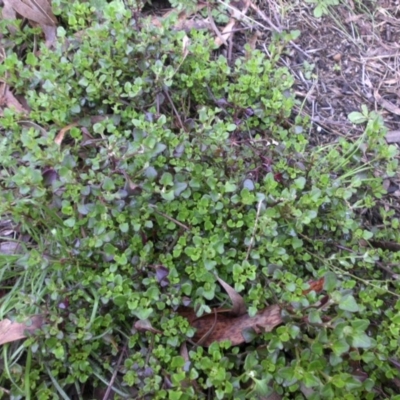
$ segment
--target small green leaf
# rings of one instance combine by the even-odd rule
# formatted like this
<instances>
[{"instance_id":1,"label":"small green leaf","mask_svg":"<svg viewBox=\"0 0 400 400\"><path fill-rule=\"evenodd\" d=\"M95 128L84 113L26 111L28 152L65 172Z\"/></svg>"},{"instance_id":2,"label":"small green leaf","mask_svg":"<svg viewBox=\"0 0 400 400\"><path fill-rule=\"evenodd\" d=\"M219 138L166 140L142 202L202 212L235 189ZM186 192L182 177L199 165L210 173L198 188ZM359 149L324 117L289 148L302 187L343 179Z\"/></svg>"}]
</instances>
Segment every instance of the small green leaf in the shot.
<instances>
[{"instance_id":1,"label":"small green leaf","mask_svg":"<svg viewBox=\"0 0 400 400\"><path fill-rule=\"evenodd\" d=\"M337 278L336 274L334 274L334 273L330 271L326 273L324 277L324 284L323 286L324 290L328 292L328 293L332 291L336 288Z\"/></svg>"},{"instance_id":2,"label":"small green leaf","mask_svg":"<svg viewBox=\"0 0 400 400\"><path fill-rule=\"evenodd\" d=\"M354 124L359 124L363 123L367 121L367 119L362 113L358 112L352 112L348 115L348 119Z\"/></svg>"},{"instance_id":3,"label":"small green leaf","mask_svg":"<svg viewBox=\"0 0 400 400\"><path fill-rule=\"evenodd\" d=\"M122 223L119 225L119 229L122 230L120 231L124 233L128 232L129 228L129 224L125 222L126 223Z\"/></svg>"},{"instance_id":4,"label":"small green leaf","mask_svg":"<svg viewBox=\"0 0 400 400\"><path fill-rule=\"evenodd\" d=\"M102 186L104 190L111 191L115 189L115 185L113 180L111 178L107 177L105 177L104 181Z\"/></svg>"},{"instance_id":5,"label":"small green leaf","mask_svg":"<svg viewBox=\"0 0 400 400\"><path fill-rule=\"evenodd\" d=\"M368 108L364 103L363 105L362 103L361 108L363 115L367 117L368 115Z\"/></svg>"},{"instance_id":6,"label":"small green leaf","mask_svg":"<svg viewBox=\"0 0 400 400\"><path fill-rule=\"evenodd\" d=\"M278 376L286 380L292 381L290 380L292 380L294 376L294 372L293 367L284 367L286 368L281 368L278 372Z\"/></svg>"},{"instance_id":7,"label":"small green leaf","mask_svg":"<svg viewBox=\"0 0 400 400\"><path fill-rule=\"evenodd\" d=\"M322 323L322 320L320 316L320 311L313 308L309 310L308 318L311 324L312 323L318 324Z\"/></svg>"},{"instance_id":8,"label":"small green leaf","mask_svg":"<svg viewBox=\"0 0 400 400\"><path fill-rule=\"evenodd\" d=\"M339 388L343 388L345 385L345 384L344 380L343 380L341 375L336 375L332 377L331 382L334 385Z\"/></svg>"},{"instance_id":9,"label":"small green leaf","mask_svg":"<svg viewBox=\"0 0 400 400\"><path fill-rule=\"evenodd\" d=\"M318 6L314 9L314 17L316 18L320 18L323 14L323 10L321 6L320 5L316 5Z\"/></svg>"},{"instance_id":10,"label":"small green leaf","mask_svg":"<svg viewBox=\"0 0 400 400\"><path fill-rule=\"evenodd\" d=\"M181 368L185 365L185 361L183 357L181 356L174 356L171 362L171 367L174 368Z\"/></svg>"},{"instance_id":11,"label":"small green leaf","mask_svg":"<svg viewBox=\"0 0 400 400\"><path fill-rule=\"evenodd\" d=\"M371 348L372 344L371 339L368 335L363 332L354 332L354 333L351 339L352 346L358 348L367 348L365 349Z\"/></svg>"},{"instance_id":12,"label":"small green leaf","mask_svg":"<svg viewBox=\"0 0 400 400\"><path fill-rule=\"evenodd\" d=\"M153 309L151 308L143 308L145 309L141 309L133 310L132 312L137 318L141 320L145 320L148 319L153 312Z\"/></svg>"},{"instance_id":13,"label":"small green leaf","mask_svg":"<svg viewBox=\"0 0 400 400\"><path fill-rule=\"evenodd\" d=\"M301 31L299 30L292 30L291 29L290 34L292 38L292 40L294 40L298 38L301 34Z\"/></svg>"},{"instance_id":14,"label":"small green leaf","mask_svg":"<svg viewBox=\"0 0 400 400\"><path fill-rule=\"evenodd\" d=\"M308 388L319 386L321 383L317 377L316 374L308 372L305 372L303 378L304 385Z\"/></svg>"},{"instance_id":15,"label":"small green leaf","mask_svg":"<svg viewBox=\"0 0 400 400\"><path fill-rule=\"evenodd\" d=\"M294 237L291 241L291 242L293 249L298 249L302 247L303 245L303 240L299 239L298 237Z\"/></svg>"},{"instance_id":16,"label":"small green leaf","mask_svg":"<svg viewBox=\"0 0 400 400\"><path fill-rule=\"evenodd\" d=\"M248 328L243 329L241 333L246 343L248 343L255 339L258 335L257 334L254 330L254 329L250 327Z\"/></svg>"},{"instance_id":17,"label":"small green leaf","mask_svg":"<svg viewBox=\"0 0 400 400\"><path fill-rule=\"evenodd\" d=\"M300 177L298 178L294 181L296 188L300 190L304 189L306 183L306 179L304 177Z\"/></svg>"},{"instance_id":18,"label":"small green leaf","mask_svg":"<svg viewBox=\"0 0 400 400\"><path fill-rule=\"evenodd\" d=\"M256 393L260 396L266 397L267 396L269 397L273 390L268 384L268 380L266 379L258 380L260 379L253 378L254 384L254 389Z\"/></svg>"},{"instance_id":19,"label":"small green leaf","mask_svg":"<svg viewBox=\"0 0 400 400\"><path fill-rule=\"evenodd\" d=\"M350 347L346 340L345 339L341 339L336 341L332 344L332 349L336 356L339 356L348 351Z\"/></svg>"},{"instance_id":20,"label":"small green leaf","mask_svg":"<svg viewBox=\"0 0 400 400\"><path fill-rule=\"evenodd\" d=\"M236 130L237 129L237 125L235 124L228 124L226 127L227 131L232 132Z\"/></svg>"},{"instance_id":21,"label":"small green leaf","mask_svg":"<svg viewBox=\"0 0 400 400\"><path fill-rule=\"evenodd\" d=\"M64 225L68 227L72 227L71 228L75 226L76 221L75 218L68 218L68 219L64 221Z\"/></svg>"},{"instance_id":22,"label":"small green leaf","mask_svg":"<svg viewBox=\"0 0 400 400\"><path fill-rule=\"evenodd\" d=\"M27 64L32 66L36 66L38 61L36 57L33 53L29 52L26 57L26 62Z\"/></svg>"},{"instance_id":23,"label":"small green leaf","mask_svg":"<svg viewBox=\"0 0 400 400\"><path fill-rule=\"evenodd\" d=\"M364 240L368 240L372 238L373 237L373 233L369 231L365 230L363 231L363 235L362 235Z\"/></svg>"},{"instance_id":24,"label":"small green leaf","mask_svg":"<svg viewBox=\"0 0 400 400\"><path fill-rule=\"evenodd\" d=\"M225 192L228 193L233 192L235 191L237 187L236 184L235 184L231 182L226 182L225 185Z\"/></svg>"},{"instance_id":25,"label":"small green leaf","mask_svg":"<svg viewBox=\"0 0 400 400\"><path fill-rule=\"evenodd\" d=\"M171 173L167 172L164 172L160 180L160 183L165 186L172 186L173 184L173 178Z\"/></svg>"},{"instance_id":26,"label":"small green leaf","mask_svg":"<svg viewBox=\"0 0 400 400\"><path fill-rule=\"evenodd\" d=\"M167 201L171 201L174 200L175 196L174 190L171 190L167 192L162 192L161 195L163 199Z\"/></svg>"},{"instance_id":27,"label":"small green leaf","mask_svg":"<svg viewBox=\"0 0 400 400\"><path fill-rule=\"evenodd\" d=\"M355 312L359 311L359 308L355 299L352 295L344 295L340 301L339 306L339 308L342 310L351 312Z\"/></svg>"},{"instance_id":28,"label":"small green leaf","mask_svg":"<svg viewBox=\"0 0 400 400\"><path fill-rule=\"evenodd\" d=\"M357 319L353 321L351 321L352 328L353 326L354 331L363 332L367 329L370 324L370 321L365 319ZM393 320L392 321L393 323Z\"/></svg>"}]
</instances>

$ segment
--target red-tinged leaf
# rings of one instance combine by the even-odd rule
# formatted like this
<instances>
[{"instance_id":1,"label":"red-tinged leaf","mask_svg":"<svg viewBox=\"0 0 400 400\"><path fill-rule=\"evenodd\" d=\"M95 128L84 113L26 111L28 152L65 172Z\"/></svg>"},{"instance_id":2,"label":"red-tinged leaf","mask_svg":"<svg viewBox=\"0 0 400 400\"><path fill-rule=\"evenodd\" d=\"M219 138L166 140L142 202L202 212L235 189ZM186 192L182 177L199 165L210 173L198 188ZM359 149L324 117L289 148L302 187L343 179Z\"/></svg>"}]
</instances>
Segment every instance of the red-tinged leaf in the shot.
<instances>
[{"instance_id":1,"label":"red-tinged leaf","mask_svg":"<svg viewBox=\"0 0 400 400\"><path fill-rule=\"evenodd\" d=\"M43 180L43 184L46 186L51 186L58 178L59 177L57 172L52 168L49 167L49 168L44 169L44 170L42 174Z\"/></svg>"},{"instance_id":2,"label":"red-tinged leaf","mask_svg":"<svg viewBox=\"0 0 400 400\"><path fill-rule=\"evenodd\" d=\"M182 298L182 302L183 306L188 307L191 303L191 299L188 297L187 296L183 296Z\"/></svg>"},{"instance_id":3,"label":"red-tinged leaf","mask_svg":"<svg viewBox=\"0 0 400 400\"><path fill-rule=\"evenodd\" d=\"M169 276L169 271L165 266L161 265L157 265L156 268L156 278L161 287L165 287L169 285L168 274Z\"/></svg>"},{"instance_id":4,"label":"red-tinged leaf","mask_svg":"<svg viewBox=\"0 0 400 400\"><path fill-rule=\"evenodd\" d=\"M323 290L324 282L324 278L321 278L315 281L309 281L308 283L310 286L310 288L303 291L303 293L304 295L309 293L312 291L316 291L314 292L319 293Z\"/></svg>"},{"instance_id":5,"label":"red-tinged leaf","mask_svg":"<svg viewBox=\"0 0 400 400\"><path fill-rule=\"evenodd\" d=\"M282 173L275 173L274 176L274 180L279 183L282 183L283 181L283 177Z\"/></svg>"},{"instance_id":6,"label":"red-tinged leaf","mask_svg":"<svg viewBox=\"0 0 400 400\"><path fill-rule=\"evenodd\" d=\"M254 110L250 107L245 109L245 113L246 117L250 117L254 115Z\"/></svg>"}]
</instances>

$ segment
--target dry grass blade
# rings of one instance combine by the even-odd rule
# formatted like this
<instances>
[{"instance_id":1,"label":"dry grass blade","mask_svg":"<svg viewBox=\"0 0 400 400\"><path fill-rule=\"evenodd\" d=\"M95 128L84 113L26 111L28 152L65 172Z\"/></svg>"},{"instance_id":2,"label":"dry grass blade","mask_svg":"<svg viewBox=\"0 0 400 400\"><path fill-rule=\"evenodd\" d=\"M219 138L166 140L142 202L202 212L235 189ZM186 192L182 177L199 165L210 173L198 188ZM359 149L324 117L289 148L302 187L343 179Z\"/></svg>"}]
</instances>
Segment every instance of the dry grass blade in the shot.
<instances>
[{"instance_id":1,"label":"dry grass blade","mask_svg":"<svg viewBox=\"0 0 400 400\"><path fill-rule=\"evenodd\" d=\"M40 315L36 315L31 317L24 322L17 322L5 319L0 322L0 345L22 339L26 338L29 334L40 328L44 322L44 317Z\"/></svg>"},{"instance_id":2,"label":"dry grass blade","mask_svg":"<svg viewBox=\"0 0 400 400\"><path fill-rule=\"evenodd\" d=\"M71 129L79 125L75 122L68 125L61 129L54 140L54 141L57 145L61 145L64 139L66 133Z\"/></svg>"},{"instance_id":3,"label":"dry grass blade","mask_svg":"<svg viewBox=\"0 0 400 400\"><path fill-rule=\"evenodd\" d=\"M214 22L211 15L211 12L209 12L209 20L214 30L217 35L215 42L216 46L220 47L222 44L226 44L227 42L233 34L234 27L237 21L241 20L245 17L248 10L251 4L250 0L245 0L241 1L238 1L231 4L234 4L228 7L232 13L232 17L228 23L220 33Z\"/></svg>"},{"instance_id":4,"label":"dry grass blade","mask_svg":"<svg viewBox=\"0 0 400 400\"><path fill-rule=\"evenodd\" d=\"M396 115L400 115L400 108L396 106L392 103L386 100L379 94L377 90L374 91L374 96L377 103L390 112Z\"/></svg>"}]
</instances>

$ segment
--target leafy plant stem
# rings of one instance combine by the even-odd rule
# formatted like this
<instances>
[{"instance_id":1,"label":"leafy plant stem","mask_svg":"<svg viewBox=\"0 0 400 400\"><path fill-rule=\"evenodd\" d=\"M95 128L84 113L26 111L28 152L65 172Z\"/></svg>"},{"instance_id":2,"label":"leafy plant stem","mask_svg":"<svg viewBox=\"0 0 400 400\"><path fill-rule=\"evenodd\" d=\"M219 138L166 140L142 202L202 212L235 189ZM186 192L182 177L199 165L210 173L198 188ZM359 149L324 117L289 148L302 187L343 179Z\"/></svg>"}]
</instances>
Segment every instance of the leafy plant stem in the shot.
<instances>
[{"instance_id":1,"label":"leafy plant stem","mask_svg":"<svg viewBox=\"0 0 400 400\"><path fill-rule=\"evenodd\" d=\"M27 353L27 358L25 366L25 396L26 400L30 400L31 397L30 392L31 394L30 385L30 375L32 359L32 352L31 348L28 348Z\"/></svg>"}]
</instances>

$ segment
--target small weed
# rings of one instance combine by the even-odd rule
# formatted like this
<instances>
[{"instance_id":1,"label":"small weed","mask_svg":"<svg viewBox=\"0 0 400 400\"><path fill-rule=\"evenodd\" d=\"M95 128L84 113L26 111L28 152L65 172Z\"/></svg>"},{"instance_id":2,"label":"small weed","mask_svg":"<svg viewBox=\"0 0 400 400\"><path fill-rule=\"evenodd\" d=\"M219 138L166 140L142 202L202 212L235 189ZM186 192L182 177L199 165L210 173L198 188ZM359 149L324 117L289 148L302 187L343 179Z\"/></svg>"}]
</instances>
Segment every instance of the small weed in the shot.
<instances>
[{"instance_id":1,"label":"small weed","mask_svg":"<svg viewBox=\"0 0 400 400\"><path fill-rule=\"evenodd\" d=\"M187 54L181 51L185 33L173 30L173 22L167 20L158 28L119 1L82 3L59 0L55 5L62 21L55 47L51 52L43 45L36 49L36 31L29 28L11 33L2 25L6 57L0 69L17 95L25 96L31 110L29 120L7 107L2 118L0 213L16 233L21 252L0 257L1 294L0 319L17 319L38 314L46 319L39 332L23 341L3 345L3 365L0 371L0 385L12 398L97 398L111 385L116 398L192 399L196 398L245 399L277 392L283 396L300 396L305 387L311 398L371 398L375 387L385 386L388 394L396 393L391 380L399 374L388 358L399 357L398 335L400 330L398 281L389 279L378 263L398 264L398 254L367 245L371 239L399 241L398 221L389 210L379 208L379 201L385 194L381 180L394 175L398 167L394 159L397 150L384 141L385 129L379 115L366 111L349 115L352 122L366 124L364 135L354 141L341 139L333 145L313 149L303 134L309 122L293 114L295 100L290 90L294 78L277 64L284 39L279 37L268 46L271 57L246 47L246 56L237 58L233 65L214 53L214 40L207 32L191 31ZM226 301L226 295L217 283L216 274L243 295L252 316L268 304L279 304L284 310L284 324L240 347L224 342L205 347L188 345L187 355L180 346L195 335L192 325L176 311L190 300L199 316ZM309 280L323 279L323 293L309 290ZM380 224L369 225L363 216L368 211L376 213ZM17 50L22 35L25 44L23 57ZM361 380L356 371L365 371Z\"/></svg>"},{"instance_id":2,"label":"small weed","mask_svg":"<svg viewBox=\"0 0 400 400\"><path fill-rule=\"evenodd\" d=\"M325 15L329 14L329 7L339 5L341 1L337 0L304 0L308 3L315 4L315 7L313 13L316 18L319 18Z\"/></svg>"}]
</instances>

